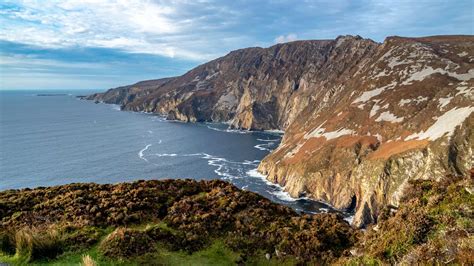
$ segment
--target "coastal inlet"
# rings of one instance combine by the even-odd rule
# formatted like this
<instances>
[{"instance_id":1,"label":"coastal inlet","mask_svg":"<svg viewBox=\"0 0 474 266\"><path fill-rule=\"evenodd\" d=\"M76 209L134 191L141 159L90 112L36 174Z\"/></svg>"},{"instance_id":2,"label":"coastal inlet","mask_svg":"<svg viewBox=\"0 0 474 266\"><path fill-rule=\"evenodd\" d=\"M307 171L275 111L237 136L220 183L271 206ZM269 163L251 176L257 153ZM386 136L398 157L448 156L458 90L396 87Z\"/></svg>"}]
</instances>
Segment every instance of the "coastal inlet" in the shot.
<instances>
[{"instance_id":1,"label":"coastal inlet","mask_svg":"<svg viewBox=\"0 0 474 266\"><path fill-rule=\"evenodd\" d=\"M3 148L0 190L29 187L47 186L78 182L115 183L140 179L189 178L200 180L205 179L219 179L231 182L241 189L256 192L276 202L285 204L298 211L313 213L332 211L330 207L322 203L303 198L298 199L292 198L280 187L267 181L256 169L261 159L278 146L281 139L281 132L256 132L231 130L224 124L171 122L160 116L142 113L124 112L117 106L77 100L75 95L86 94L91 92L65 91L53 97L40 97L36 95L48 95L48 91L40 92L23 91L21 92L2 92L1 141Z\"/></svg>"}]
</instances>

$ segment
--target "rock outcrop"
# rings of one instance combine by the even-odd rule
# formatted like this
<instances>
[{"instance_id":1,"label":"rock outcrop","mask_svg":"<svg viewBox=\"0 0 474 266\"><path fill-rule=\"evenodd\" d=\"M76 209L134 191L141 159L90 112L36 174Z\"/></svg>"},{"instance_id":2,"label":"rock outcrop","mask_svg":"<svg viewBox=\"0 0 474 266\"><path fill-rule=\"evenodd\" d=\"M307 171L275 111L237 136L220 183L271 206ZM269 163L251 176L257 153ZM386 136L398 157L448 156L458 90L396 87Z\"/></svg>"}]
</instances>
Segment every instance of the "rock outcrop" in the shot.
<instances>
[{"instance_id":1,"label":"rock outcrop","mask_svg":"<svg viewBox=\"0 0 474 266\"><path fill-rule=\"evenodd\" d=\"M269 48L251 48L239 50L200 66L179 77L152 81L110 90L105 93L92 95L88 99L120 104L126 110L151 112L167 115L169 119L188 121L216 121L229 123L232 127L252 130L271 129L286 130L281 145L263 160L258 169L272 181L281 184L294 198L303 195L330 203L337 208L355 211L354 224L359 227L376 222L381 208L388 205L397 206L408 181L414 179L443 178L445 174L466 175L473 163L474 83L474 36L441 36L417 38L388 37L382 44L356 36L340 36L336 40L300 41L276 45Z\"/></svg>"}]
</instances>

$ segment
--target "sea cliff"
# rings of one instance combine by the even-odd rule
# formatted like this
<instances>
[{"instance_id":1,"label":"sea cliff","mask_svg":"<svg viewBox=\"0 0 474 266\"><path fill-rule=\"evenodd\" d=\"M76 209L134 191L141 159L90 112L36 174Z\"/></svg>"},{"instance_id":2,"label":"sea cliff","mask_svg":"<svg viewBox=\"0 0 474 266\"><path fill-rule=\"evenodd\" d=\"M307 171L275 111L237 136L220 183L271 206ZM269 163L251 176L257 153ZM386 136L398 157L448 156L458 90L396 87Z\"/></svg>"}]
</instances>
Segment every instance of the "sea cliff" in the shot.
<instances>
[{"instance_id":1,"label":"sea cliff","mask_svg":"<svg viewBox=\"0 0 474 266\"><path fill-rule=\"evenodd\" d=\"M438 36L417 38L389 37L381 44L358 36L341 36L333 40L297 41L264 48L255 47L238 50L199 66L178 77L147 81L92 95L86 99L121 105L122 110L143 111L166 115L168 119L196 122L210 121L227 123L234 128L257 130L277 129L286 131L279 147L266 157L259 166L259 171L267 176L268 180L280 184L294 197L302 195L326 202L340 209L355 211L354 225L360 228L377 222L381 209L387 206L397 206L409 180L442 180L447 175L466 176L472 167L474 139L472 131L474 119L474 36Z\"/></svg>"}]
</instances>

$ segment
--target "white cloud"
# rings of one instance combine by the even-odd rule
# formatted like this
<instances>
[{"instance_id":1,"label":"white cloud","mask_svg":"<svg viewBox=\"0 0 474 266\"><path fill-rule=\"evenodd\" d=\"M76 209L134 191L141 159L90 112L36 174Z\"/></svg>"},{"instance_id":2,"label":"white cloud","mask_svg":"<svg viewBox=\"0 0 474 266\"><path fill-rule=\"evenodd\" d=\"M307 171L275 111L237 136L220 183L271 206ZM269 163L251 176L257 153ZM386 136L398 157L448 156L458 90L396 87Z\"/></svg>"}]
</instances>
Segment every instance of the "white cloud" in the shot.
<instances>
[{"instance_id":1,"label":"white cloud","mask_svg":"<svg viewBox=\"0 0 474 266\"><path fill-rule=\"evenodd\" d=\"M34 56L18 55L0 55L0 68L4 70L8 68L21 68L29 71L25 74L30 74L33 72L38 72L38 70L43 70L48 71L54 68L69 69L76 69L81 68L85 69L94 70L104 69L110 66L102 63L78 62L65 62L49 59L38 58Z\"/></svg>"},{"instance_id":2,"label":"white cloud","mask_svg":"<svg viewBox=\"0 0 474 266\"><path fill-rule=\"evenodd\" d=\"M292 33L291 33L287 35L281 35L274 39L275 43L280 43L291 42L297 40L297 35Z\"/></svg>"},{"instance_id":3,"label":"white cloud","mask_svg":"<svg viewBox=\"0 0 474 266\"><path fill-rule=\"evenodd\" d=\"M119 49L133 53L144 53L202 61L215 57L220 51L210 52L209 45L199 46L194 45L205 37L194 31L196 27L205 27L202 16L197 14L193 17L188 17L192 3L177 0L172 2L143 0L85 0L72 0L59 2L53 1L25 1L13 2L16 8L0 10L1 21L5 22L9 25L0 31L0 39L8 41L50 48L65 48L77 46L84 47L98 47Z\"/></svg>"},{"instance_id":4,"label":"white cloud","mask_svg":"<svg viewBox=\"0 0 474 266\"><path fill-rule=\"evenodd\" d=\"M388 35L403 35L414 36L440 34L472 34L471 17L472 1L464 0L454 5L444 0L421 1L401 0L395 4L388 0L341 1L307 0L297 5L290 1L248 1L194 0L74 0L52 1L28 0L2 0L0 12L0 40L15 42L49 48L94 47L114 48L133 53L148 53L182 59L190 59L201 62L220 56L231 50L251 46L267 46L273 43L289 42L298 39L327 39L346 34L359 35L381 41ZM446 19L439 20L440 16Z\"/></svg>"}]
</instances>

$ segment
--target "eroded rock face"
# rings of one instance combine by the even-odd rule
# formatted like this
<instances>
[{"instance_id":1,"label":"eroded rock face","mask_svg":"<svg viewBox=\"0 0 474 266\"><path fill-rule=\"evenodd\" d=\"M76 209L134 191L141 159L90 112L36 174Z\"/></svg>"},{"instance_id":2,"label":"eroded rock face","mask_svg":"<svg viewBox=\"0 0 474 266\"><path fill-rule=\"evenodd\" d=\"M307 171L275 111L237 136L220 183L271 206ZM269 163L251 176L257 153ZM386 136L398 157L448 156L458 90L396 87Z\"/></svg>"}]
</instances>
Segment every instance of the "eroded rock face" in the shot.
<instances>
[{"instance_id":1,"label":"eroded rock face","mask_svg":"<svg viewBox=\"0 0 474 266\"><path fill-rule=\"evenodd\" d=\"M450 36L412 39L395 37L387 39L370 58L366 59L357 66L358 70L345 82L333 85L334 95L318 99L303 110L287 129L280 147L264 159L259 168L271 181L281 183L294 197L303 194L328 202L341 209L350 208L355 199L356 204L354 224L359 227L376 221L381 207L388 205L397 205L409 180L414 179L442 178L446 172L458 175L466 175L472 166L474 107L474 68L474 38Z\"/></svg>"},{"instance_id":2,"label":"eroded rock face","mask_svg":"<svg viewBox=\"0 0 474 266\"><path fill-rule=\"evenodd\" d=\"M234 51L225 56L200 66L179 77L141 82L133 85L112 89L104 93L94 94L87 99L122 105L124 110L153 112L165 115L172 119L187 121L205 121L228 122L235 128L262 130L266 129L285 129L316 95L321 93L336 80L349 78L347 74L353 71L358 62L374 52L378 44L370 40L348 36L336 40L314 41L302 41L276 45L266 49L260 48L250 48Z\"/></svg>"},{"instance_id":3,"label":"eroded rock face","mask_svg":"<svg viewBox=\"0 0 474 266\"><path fill-rule=\"evenodd\" d=\"M228 122L232 127L247 129L285 129L285 135L279 147L263 160L258 169L271 180L283 186L294 196L306 195L329 203L338 208L356 210L354 225L361 226L377 221L379 210L386 205L397 205L409 179L441 178L447 173L464 175L472 166L474 107L474 36L443 36L420 38L389 37L381 44L356 36L341 36L335 40L313 41L300 41L276 45L269 48L251 48L239 50L200 66L179 77L154 81L154 86L139 84L88 97L91 99L120 104L127 110L154 112L167 115L169 119L188 121L213 121Z\"/></svg>"}]
</instances>

